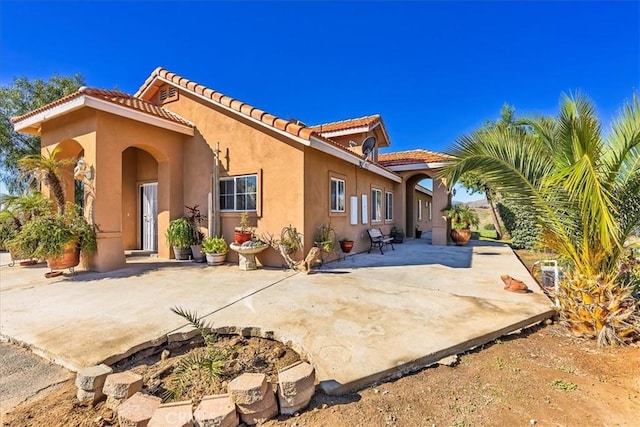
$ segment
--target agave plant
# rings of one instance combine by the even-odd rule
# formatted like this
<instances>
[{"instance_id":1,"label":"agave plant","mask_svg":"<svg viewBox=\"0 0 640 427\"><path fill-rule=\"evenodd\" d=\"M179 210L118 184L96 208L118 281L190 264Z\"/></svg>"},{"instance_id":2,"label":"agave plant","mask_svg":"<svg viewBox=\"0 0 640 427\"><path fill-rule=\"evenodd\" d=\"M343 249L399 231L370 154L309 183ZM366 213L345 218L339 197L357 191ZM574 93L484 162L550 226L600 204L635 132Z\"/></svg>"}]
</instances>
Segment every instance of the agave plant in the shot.
<instances>
[{"instance_id":1,"label":"agave plant","mask_svg":"<svg viewBox=\"0 0 640 427\"><path fill-rule=\"evenodd\" d=\"M640 322L638 318L638 302L619 279L624 243L634 228L640 224L640 103L637 96L627 103L604 136L592 102L585 95L579 94L574 97L563 95L558 117L523 120L514 126L500 126L463 136L455 142L452 152L455 158L439 175L452 185L465 173L471 171L481 174L483 181L504 197L530 209L542 231L542 244L570 262L572 269L567 279L561 284L560 313L567 325L580 335L598 338L600 343L627 341L640 336Z\"/></svg>"}]
</instances>

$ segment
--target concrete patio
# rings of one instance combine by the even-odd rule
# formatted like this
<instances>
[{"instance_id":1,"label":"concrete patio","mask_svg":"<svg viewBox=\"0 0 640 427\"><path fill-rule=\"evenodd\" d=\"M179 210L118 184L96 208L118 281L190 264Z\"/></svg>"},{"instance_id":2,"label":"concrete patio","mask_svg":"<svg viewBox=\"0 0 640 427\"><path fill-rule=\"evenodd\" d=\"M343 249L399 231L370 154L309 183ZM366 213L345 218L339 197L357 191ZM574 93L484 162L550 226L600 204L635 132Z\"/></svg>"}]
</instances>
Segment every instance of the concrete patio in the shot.
<instances>
[{"instance_id":1,"label":"concrete patio","mask_svg":"<svg viewBox=\"0 0 640 427\"><path fill-rule=\"evenodd\" d=\"M7 268L5 259L0 268L0 333L3 337L26 344L35 352L72 370L102 362L113 363L141 349L189 335L184 320L170 312L170 307L181 306L207 316L214 326L222 330L273 338L286 343L305 355L316 368L321 387L325 392L339 394L430 365L446 356L460 353L551 316L552 306L508 246L477 241L466 247L436 247L421 239L396 245L396 249L354 255L326 265L311 275L280 270L241 271L234 265L215 267L145 258L132 259L126 269L104 274L83 272L71 277L45 279L46 266ZM508 274L525 282L533 292L528 294L504 292L500 274Z\"/></svg>"}]
</instances>

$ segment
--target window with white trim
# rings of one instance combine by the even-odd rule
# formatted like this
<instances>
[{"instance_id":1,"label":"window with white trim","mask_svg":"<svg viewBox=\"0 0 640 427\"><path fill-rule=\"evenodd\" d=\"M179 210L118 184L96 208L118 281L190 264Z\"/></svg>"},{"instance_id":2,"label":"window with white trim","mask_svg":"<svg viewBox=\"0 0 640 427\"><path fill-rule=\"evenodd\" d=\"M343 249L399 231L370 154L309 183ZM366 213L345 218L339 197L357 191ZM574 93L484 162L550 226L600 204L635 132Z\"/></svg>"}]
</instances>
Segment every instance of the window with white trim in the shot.
<instances>
[{"instance_id":1,"label":"window with white trim","mask_svg":"<svg viewBox=\"0 0 640 427\"><path fill-rule=\"evenodd\" d=\"M389 221L393 220L393 193L389 192L385 192L385 221Z\"/></svg>"},{"instance_id":2,"label":"window with white trim","mask_svg":"<svg viewBox=\"0 0 640 427\"><path fill-rule=\"evenodd\" d=\"M330 181L331 207L331 212L341 213L346 211L345 184L345 180L332 177Z\"/></svg>"},{"instance_id":3,"label":"window with white trim","mask_svg":"<svg viewBox=\"0 0 640 427\"><path fill-rule=\"evenodd\" d=\"M421 199L417 199L418 213L417 211L418 219L418 220L422 220L422 203Z\"/></svg>"},{"instance_id":4,"label":"window with white trim","mask_svg":"<svg viewBox=\"0 0 640 427\"><path fill-rule=\"evenodd\" d=\"M221 211L257 211L257 174L225 178L220 178L220 207Z\"/></svg>"},{"instance_id":5,"label":"window with white trim","mask_svg":"<svg viewBox=\"0 0 640 427\"><path fill-rule=\"evenodd\" d=\"M427 202L428 204L428 219L431 220L432 220L432 202Z\"/></svg>"},{"instance_id":6,"label":"window with white trim","mask_svg":"<svg viewBox=\"0 0 640 427\"><path fill-rule=\"evenodd\" d=\"M382 205L382 191L378 189L372 189L371 195L372 199L371 203L372 207L371 217L371 221L382 221L383 206Z\"/></svg>"}]
</instances>

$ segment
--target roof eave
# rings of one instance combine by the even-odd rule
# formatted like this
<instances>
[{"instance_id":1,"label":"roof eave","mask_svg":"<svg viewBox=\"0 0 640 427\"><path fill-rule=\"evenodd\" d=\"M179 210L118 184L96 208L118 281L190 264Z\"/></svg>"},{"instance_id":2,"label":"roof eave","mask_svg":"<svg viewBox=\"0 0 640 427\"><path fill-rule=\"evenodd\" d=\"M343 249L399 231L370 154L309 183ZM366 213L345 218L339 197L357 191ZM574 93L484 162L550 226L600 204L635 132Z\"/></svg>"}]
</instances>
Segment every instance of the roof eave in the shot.
<instances>
[{"instance_id":1,"label":"roof eave","mask_svg":"<svg viewBox=\"0 0 640 427\"><path fill-rule=\"evenodd\" d=\"M195 135L193 127L182 124L160 117L155 116L123 106L95 98L85 95L81 95L66 102L14 123L14 129L19 132L39 134L42 123L69 113L82 108L87 107L106 112L176 132L191 136Z\"/></svg>"},{"instance_id":2,"label":"roof eave","mask_svg":"<svg viewBox=\"0 0 640 427\"><path fill-rule=\"evenodd\" d=\"M361 166L364 164L365 160L361 157L355 154L352 154L342 149L312 135L310 138L310 146L320 151L324 152L354 165ZM402 178L390 170L374 163L366 163L367 169L379 175L398 183L402 183Z\"/></svg>"},{"instance_id":3,"label":"roof eave","mask_svg":"<svg viewBox=\"0 0 640 427\"><path fill-rule=\"evenodd\" d=\"M150 83L147 88L152 87L156 79L187 92L203 100L224 110L244 118L251 122L259 125L270 130L302 144L306 146L310 145L309 141L293 134L277 128L253 117L236 110L223 104L187 88L181 86L169 80L159 76L156 76L153 82ZM142 97L144 94L144 90L141 95Z\"/></svg>"},{"instance_id":4,"label":"roof eave","mask_svg":"<svg viewBox=\"0 0 640 427\"><path fill-rule=\"evenodd\" d=\"M435 169L439 169L443 167L448 163L444 162L418 162L415 163L391 166L387 166L386 168L392 171L397 172L409 171L418 170L428 169L432 170Z\"/></svg>"}]
</instances>

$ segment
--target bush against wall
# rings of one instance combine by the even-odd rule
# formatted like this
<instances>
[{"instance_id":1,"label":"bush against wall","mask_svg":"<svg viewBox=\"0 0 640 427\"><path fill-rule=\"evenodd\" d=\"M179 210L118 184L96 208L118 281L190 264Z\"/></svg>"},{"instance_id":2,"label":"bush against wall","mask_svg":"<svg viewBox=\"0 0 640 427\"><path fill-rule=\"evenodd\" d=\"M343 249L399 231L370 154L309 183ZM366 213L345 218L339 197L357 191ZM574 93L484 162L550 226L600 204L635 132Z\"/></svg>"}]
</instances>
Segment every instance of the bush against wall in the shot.
<instances>
[{"instance_id":1,"label":"bush against wall","mask_svg":"<svg viewBox=\"0 0 640 427\"><path fill-rule=\"evenodd\" d=\"M533 249L538 241L540 236L541 229L537 226L534 214L522 206L512 201L502 200L497 206L499 213L508 232L512 237L512 247L516 249Z\"/></svg>"}]
</instances>

